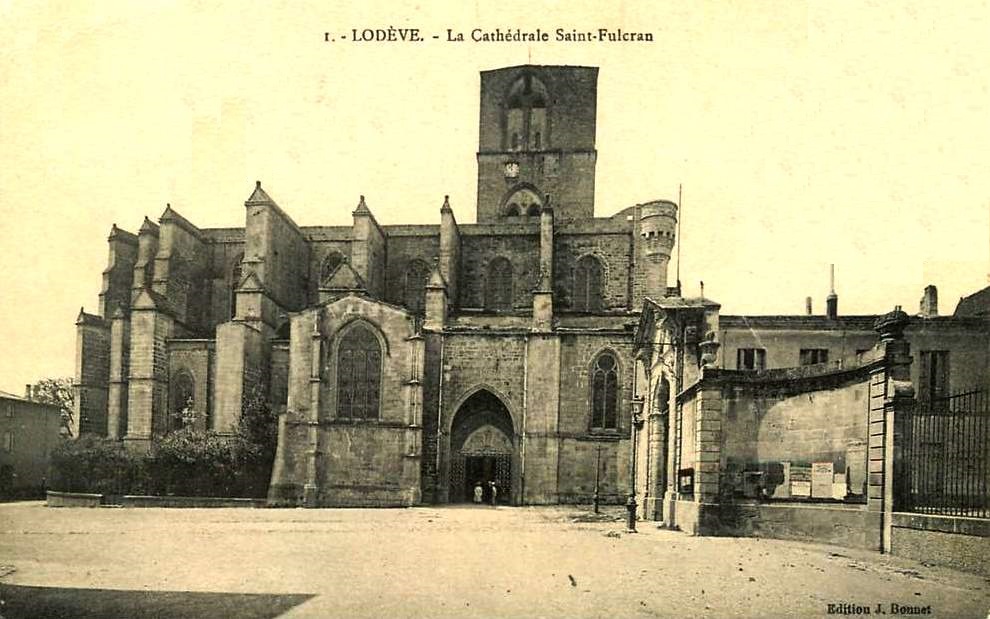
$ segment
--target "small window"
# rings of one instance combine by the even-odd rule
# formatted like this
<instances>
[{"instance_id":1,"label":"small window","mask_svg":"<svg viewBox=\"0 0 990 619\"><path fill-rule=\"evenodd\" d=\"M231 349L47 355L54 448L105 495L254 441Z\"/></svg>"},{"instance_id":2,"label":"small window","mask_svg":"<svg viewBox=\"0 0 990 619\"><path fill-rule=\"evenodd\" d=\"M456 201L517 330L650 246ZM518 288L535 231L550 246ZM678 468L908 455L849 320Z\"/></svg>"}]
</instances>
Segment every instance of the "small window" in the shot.
<instances>
[{"instance_id":1,"label":"small window","mask_svg":"<svg viewBox=\"0 0 990 619\"><path fill-rule=\"evenodd\" d=\"M919 357L920 364L919 371L919 380L918 399L923 402L932 403L945 398L949 395L949 351L941 350L921 350Z\"/></svg>"},{"instance_id":2,"label":"small window","mask_svg":"<svg viewBox=\"0 0 990 619\"><path fill-rule=\"evenodd\" d=\"M828 361L828 349L801 349L799 356L799 364L803 366L827 363Z\"/></svg>"},{"instance_id":3,"label":"small window","mask_svg":"<svg viewBox=\"0 0 990 619\"><path fill-rule=\"evenodd\" d=\"M511 217L518 217L520 214L520 209L519 205L515 203L511 203L508 208L506 214Z\"/></svg>"},{"instance_id":4,"label":"small window","mask_svg":"<svg viewBox=\"0 0 990 619\"><path fill-rule=\"evenodd\" d=\"M14 414L13 407L11 403L7 402L8 403L4 403L4 407L5 411L4 412L5 416L9 418L14 416Z\"/></svg>"},{"instance_id":5,"label":"small window","mask_svg":"<svg viewBox=\"0 0 990 619\"><path fill-rule=\"evenodd\" d=\"M759 348L743 348L737 350L737 370L763 370L767 368L765 363L766 353L765 349Z\"/></svg>"},{"instance_id":6,"label":"small window","mask_svg":"<svg viewBox=\"0 0 990 619\"><path fill-rule=\"evenodd\" d=\"M13 433L8 431L4 433L3 438L3 447L4 451L9 452L13 451Z\"/></svg>"},{"instance_id":7,"label":"small window","mask_svg":"<svg viewBox=\"0 0 990 619\"><path fill-rule=\"evenodd\" d=\"M527 216L540 216L540 206L536 204L530 204L527 210Z\"/></svg>"},{"instance_id":8,"label":"small window","mask_svg":"<svg viewBox=\"0 0 990 619\"><path fill-rule=\"evenodd\" d=\"M592 369L591 382L592 422L592 429L599 430L613 430L617 428L618 374L618 367L614 356L609 353L603 353L596 358Z\"/></svg>"}]
</instances>

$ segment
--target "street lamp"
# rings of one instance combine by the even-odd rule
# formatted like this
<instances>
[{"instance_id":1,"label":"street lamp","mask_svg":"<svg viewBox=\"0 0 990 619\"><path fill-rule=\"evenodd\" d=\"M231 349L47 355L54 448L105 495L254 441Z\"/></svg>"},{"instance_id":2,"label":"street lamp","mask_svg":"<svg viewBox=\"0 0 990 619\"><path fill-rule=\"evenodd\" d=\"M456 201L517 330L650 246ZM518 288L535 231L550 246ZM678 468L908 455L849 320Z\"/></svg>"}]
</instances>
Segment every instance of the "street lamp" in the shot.
<instances>
[{"instance_id":1,"label":"street lamp","mask_svg":"<svg viewBox=\"0 0 990 619\"><path fill-rule=\"evenodd\" d=\"M593 500L593 506L595 515L599 513L599 504L600 498L599 494L600 484L601 460L601 455L602 447L601 443L598 443L597 448L596 473Z\"/></svg>"},{"instance_id":2,"label":"street lamp","mask_svg":"<svg viewBox=\"0 0 990 619\"><path fill-rule=\"evenodd\" d=\"M638 431L643 427L644 421L642 415L644 404L644 400L639 397L634 397L631 401L632 423L631 433L632 451L631 481L630 486L631 492L626 503L627 513L627 532L632 533L636 533L636 516L637 506L636 497L637 461L637 451Z\"/></svg>"}]
</instances>

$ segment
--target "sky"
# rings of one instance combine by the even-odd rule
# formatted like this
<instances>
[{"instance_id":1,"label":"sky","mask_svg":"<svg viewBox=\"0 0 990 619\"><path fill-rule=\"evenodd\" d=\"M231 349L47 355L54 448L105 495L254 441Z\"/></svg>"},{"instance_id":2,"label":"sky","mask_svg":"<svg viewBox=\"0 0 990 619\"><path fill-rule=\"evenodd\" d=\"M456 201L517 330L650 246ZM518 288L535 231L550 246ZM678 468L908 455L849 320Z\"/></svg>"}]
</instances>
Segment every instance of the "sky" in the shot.
<instances>
[{"instance_id":1,"label":"sky","mask_svg":"<svg viewBox=\"0 0 990 619\"><path fill-rule=\"evenodd\" d=\"M915 313L925 284L938 285L941 313L951 313L958 299L986 285L990 266L990 171L990 5L984 2L617 2L462 1L445 3L110 1L89 3L0 1L0 387L16 393L42 377L74 374L75 320L81 306L95 313L111 223L136 233L145 215L156 221L168 203L199 227L240 227L255 180L301 225L348 225L361 193L382 224L436 223L446 193L460 222L475 221L479 71L526 63L598 66L596 216L608 216L627 206L659 198L676 200L681 185L680 273L686 295L704 292L730 314L803 313L806 295L822 313L834 263L840 313L882 313L898 305ZM653 43L447 43L446 30L501 29L611 29L653 33ZM355 29L420 28L426 42L366 43L340 39Z\"/></svg>"}]
</instances>

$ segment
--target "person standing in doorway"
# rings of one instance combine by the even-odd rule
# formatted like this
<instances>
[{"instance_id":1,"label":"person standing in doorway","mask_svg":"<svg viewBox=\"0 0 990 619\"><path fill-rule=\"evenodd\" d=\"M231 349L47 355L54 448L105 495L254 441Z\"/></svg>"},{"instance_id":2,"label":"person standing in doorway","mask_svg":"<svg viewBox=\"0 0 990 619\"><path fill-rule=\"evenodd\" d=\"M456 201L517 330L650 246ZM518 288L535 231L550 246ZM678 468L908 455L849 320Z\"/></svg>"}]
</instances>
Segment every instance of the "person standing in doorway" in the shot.
<instances>
[{"instance_id":1,"label":"person standing in doorway","mask_svg":"<svg viewBox=\"0 0 990 619\"><path fill-rule=\"evenodd\" d=\"M474 487L473 492L473 502L476 504L481 504L483 501L483 488L481 482L477 481Z\"/></svg>"},{"instance_id":2,"label":"person standing in doorway","mask_svg":"<svg viewBox=\"0 0 990 619\"><path fill-rule=\"evenodd\" d=\"M491 505L494 509L497 505L498 488L494 481L489 481L490 489L490 497Z\"/></svg>"}]
</instances>

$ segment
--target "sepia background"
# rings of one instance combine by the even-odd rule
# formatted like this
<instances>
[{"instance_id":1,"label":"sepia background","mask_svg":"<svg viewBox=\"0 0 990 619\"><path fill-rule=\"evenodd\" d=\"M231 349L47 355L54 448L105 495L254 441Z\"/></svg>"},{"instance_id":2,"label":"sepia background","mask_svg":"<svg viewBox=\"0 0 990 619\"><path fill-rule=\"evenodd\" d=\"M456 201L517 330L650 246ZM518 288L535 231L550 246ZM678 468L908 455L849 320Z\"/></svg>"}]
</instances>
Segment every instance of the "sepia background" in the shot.
<instances>
[{"instance_id":1,"label":"sepia background","mask_svg":"<svg viewBox=\"0 0 990 619\"><path fill-rule=\"evenodd\" d=\"M361 193L381 223L436 223L446 193L460 222L474 221L479 70L526 63L599 66L596 216L608 216L631 204L658 198L676 199L683 184L680 273L686 295L698 295L699 280L728 313L803 313L805 296L823 313L830 263L835 263L840 313L881 313L898 304L915 313L924 284L938 285L943 313L987 283L990 214L990 64L986 63L990 8L985 2L692 2L617 2L605 10L596 2L332 3L328 2L0 2L0 389L16 392L41 377L73 374L78 307L95 312L111 223L135 233L145 215L157 220L167 202L199 227L243 227L243 205L257 181L299 225L348 225ZM653 43L445 43L446 28L467 33L473 28L610 29L654 33ZM421 27L428 40L420 44L324 42L324 33L388 27Z\"/></svg>"}]
</instances>

